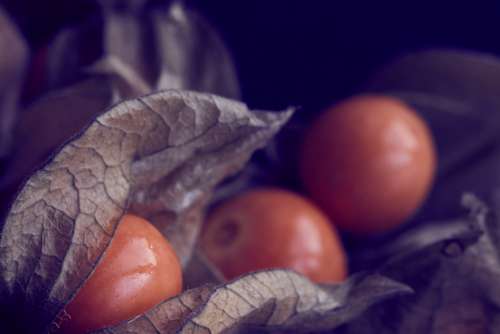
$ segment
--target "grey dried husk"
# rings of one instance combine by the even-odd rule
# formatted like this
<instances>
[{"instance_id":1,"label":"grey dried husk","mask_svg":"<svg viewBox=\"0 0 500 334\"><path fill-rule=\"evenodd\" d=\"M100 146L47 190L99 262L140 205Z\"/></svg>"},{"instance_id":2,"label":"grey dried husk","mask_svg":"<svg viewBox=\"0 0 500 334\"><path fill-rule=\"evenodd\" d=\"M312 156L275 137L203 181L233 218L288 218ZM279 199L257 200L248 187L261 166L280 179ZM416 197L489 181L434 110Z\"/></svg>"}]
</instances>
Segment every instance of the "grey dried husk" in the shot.
<instances>
[{"instance_id":1,"label":"grey dried husk","mask_svg":"<svg viewBox=\"0 0 500 334\"><path fill-rule=\"evenodd\" d=\"M5 158L10 151L13 141L13 130L15 122L15 115L18 105L21 88L28 61L28 47L6 12L0 6L0 110L0 160Z\"/></svg>"},{"instance_id":2,"label":"grey dried husk","mask_svg":"<svg viewBox=\"0 0 500 334\"><path fill-rule=\"evenodd\" d=\"M60 147L105 109L119 101L144 95L160 89L185 89L212 93L235 99L239 97L239 86L231 57L216 32L197 12L178 1L169 2L164 6L146 6L141 1L127 9L119 8L105 1L98 19L91 19L85 24L63 30L49 46L44 76L46 80L44 89L50 91L23 110L19 110L15 134L15 147L0 173L0 218L24 178L42 165L54 150ZM8 123L2 121L2 115L14 117L14 109L4 105L0 110L0 128ZM83 59L88 52L92 56L88 59ZM153 53L146 57L145 52Z\"/></svg>"},{"instance_id":3,"label":"grey dried husk","mask_svg":"<svg viewBox=\"0 0 500 334\"><path fill-rule=\"evenodd\" d=\"M229 53L219 36L203 17L180 1L164 1L164 4L147 5L148 1L101 1L102 7L100 12L81 25L66 29L59 33L48 47L45 88L50 89L57 88L82 79L82 68L86 68L86 73L120 73L123 82L132 82L135 87L145 93L155 90L175 88L206 92L237 99L240 94L236 73Z\"/></svg>"},{"instance_id":4,"label":"grey dried husk","mask_svg":"<svg viewBox=\"0 0 500 334\"><path fill-rule=\"evenodd\" d=\"M500 296L498 286L500 271L500 261L498 247L500 228L498 217L488 210L486 206L470 194L463 198L470 211L469 219L462 219L452 222L445 228L431 225L423 227L417 234L413 231L393 242L388 251L399 254L380 269L380 273L412 287L415 293L412 297L393 299L371 309L356 320L335 332L341 334L366 333L497 333L500 329Z\"/></svg>"},{"instance_id":5,"label":"grey dried husk","mask_svg":"<svg viewBox=\"0 0 500 334\"><path fill-rule=\"evenodd\" d=\"M241 103L212 95L173 90L158 93L120 103L98 117L84 132L76 136L54 155L50 161L27 180L10 210L0 236L0 309L2 327L18 332L35 333L47 332L55 318L92 272L112 238L116 226L125 211L135 213L152 221L171 242L184 265L189 259L198 233L204 208L214 187L220 180L242 168L254 150L265 145L291 115L291 110L279 113L257 111L251 112Z\"/></svg>"}]
</instances>

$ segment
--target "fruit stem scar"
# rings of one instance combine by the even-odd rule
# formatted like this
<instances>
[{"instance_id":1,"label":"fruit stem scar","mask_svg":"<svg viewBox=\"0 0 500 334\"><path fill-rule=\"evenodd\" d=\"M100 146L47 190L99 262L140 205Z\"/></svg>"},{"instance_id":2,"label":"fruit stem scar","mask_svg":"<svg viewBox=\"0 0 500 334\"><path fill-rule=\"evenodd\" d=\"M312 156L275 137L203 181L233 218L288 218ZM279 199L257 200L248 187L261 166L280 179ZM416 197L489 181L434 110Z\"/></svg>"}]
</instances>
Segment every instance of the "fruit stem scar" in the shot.
<instances>
[{"instance_id":1,"label":"fruit stem scar","mask_svg":"<svg viewBox=\"0 0 500 334\"><path fill-rule=\"evenodd\" d=\"M224 221L218 229L218 233L215 234L214 239L215 243L219 244L220 245L228 245L232 243L238 234L239 232L239 225L237 221L233 219L229 219L229 220Z\"/></svg>"}]
</instances>

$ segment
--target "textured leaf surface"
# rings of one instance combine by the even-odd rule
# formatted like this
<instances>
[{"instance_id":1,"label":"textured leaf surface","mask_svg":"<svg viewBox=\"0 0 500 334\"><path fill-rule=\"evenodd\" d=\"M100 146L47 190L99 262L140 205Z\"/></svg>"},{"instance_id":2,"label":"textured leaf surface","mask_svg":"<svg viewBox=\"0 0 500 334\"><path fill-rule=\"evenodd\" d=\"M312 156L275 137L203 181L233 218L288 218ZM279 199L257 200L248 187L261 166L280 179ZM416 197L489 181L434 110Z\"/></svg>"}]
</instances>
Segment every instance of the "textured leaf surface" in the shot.
<instances>
[{"instance_id":1,"label":"textured leaf surface","mask_svg":"<svg viewBox=\"0 0 500 334\"><path fill-rule=\"evenodd\" d=\"M178 333L215 333L236 332L247 329L274 331L308 332L332 329L356 317L373 304L394 296L412 293L410 288L379 275L369 276L357 276L340 285L316 285L304 277L291 271L281 270L271 270L247 275L215 290L206 303L195 312Z\"/></svg>"},{"instance_id":2,"label":"textured leaf surface","mask_svg":"<svg viewBox=\"0 0 500 334\"><path fill-rule=\"evenodd\" d=\"M79 136L64 146L45 167L36 172L26 183L12 206L2 231L0 242L0 313L7 314L15 312L18 319L28 317L33 320L20 326L29 326L27 330L38 333L46 327L92 272L111 239L121 216L127 210L151 220L170 240L184 265L189 259L201 220L202 210L214 186L223 178L234 173L244 165L254 150L264 145L290 116L291 111L281 113L251 112L241 103L206 94L175 91L167 91L118 104L99 117Z\"/></svg>"},{"instance_id":3,"label":"textured leaf surface","mask_svg":"<svg viewBox=\"0 0 500 334\"><path fill-rule=\"evenodd\" d=\"M232 59L219 36L206 20L195 11L189 8L181 1L174 1L167 6L143 6L143 0L132 5L126 10L104 0L102 14L91 19L84 24L61 32L49 48L47 73L48 77L47 87L59 87L80 78L86 66L93 64L102 64L89 68L93 72L98 71L102 73L117 73L139 89L153 90L168 89L186 89L212 93L232 98L239 98L239 87Z\"/></svg>"},{"instance_id":4,"label":"textured leaf surface","mask_svg":"<svg viewBox=\"0 0 500 334\"><path fill-rule=\"evenodd\" d=\"M103 1L103 12L99 16L90 18L85 24L63 30L49 47L43 76L46 81L44 89L51 91L21 112L15 135L15 148L5 165L4 175L0 175L0 216L5 212L22 180L44 163L56 148L60 147L88 124L106 108L120 101L145 95L157 90L171 88L215 93L234 98L239 96L239 87L231 57L217 34L202 16L179 2L174 2L167 7L161 6L144 7L143 1L127 3L129 7L117 6L124 2ZM0 125L0 137L3 127L9 123L6 118ZM6 108L5 117L12 116L12 108ZM11 78L5 77L10 84Z\"/></svg>"},{"instance_id":5,"label":"textured leaf surface","mask_svg":"<svg viewBox=\"0 0 500 334\"><path fill-rule=\"evenodd\" d=\"M462 225L461 231L453 234L443 234L440 239L397 256L389 263L381 269L381 273L407 284L415 290L415 295L404 298L391 300L372 309L340 333L474 333L494 333L498 331L498 315L500 300L498 291L499 269L498 235L500 230L498 219L489 213L484 205L468 195L464 200L471 209L470 219L455 222Z\"/></svg>"}]
</instances>

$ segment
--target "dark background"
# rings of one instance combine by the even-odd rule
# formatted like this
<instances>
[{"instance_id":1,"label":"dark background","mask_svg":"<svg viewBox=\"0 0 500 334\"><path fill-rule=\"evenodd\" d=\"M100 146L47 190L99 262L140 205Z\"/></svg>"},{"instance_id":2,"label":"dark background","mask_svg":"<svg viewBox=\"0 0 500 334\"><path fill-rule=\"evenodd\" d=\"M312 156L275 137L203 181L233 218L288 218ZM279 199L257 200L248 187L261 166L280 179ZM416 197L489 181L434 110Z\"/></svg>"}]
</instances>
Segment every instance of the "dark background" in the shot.
<instances>
[{"instance_id":1,"label":"dark background","mask_svg":"<svg viewBox=\"0 0 500 334\"><path fill-rule=\"evenodd\" d=\"M305 110L315 111L344 96L354 93L377 68L400 54L431 47L442 47L474 50L500 54L500 1L402 1L398 2L314 0L193 0L189 1L201 9L222 35L235 58L243 90L243 99L254 108L279 109L291 105L303 106ZM15 18L34 49L46 44L56 31L62 27L82 20L96 7L91 0L6 0L2 1Z\"/></svg>"}]
</instances>

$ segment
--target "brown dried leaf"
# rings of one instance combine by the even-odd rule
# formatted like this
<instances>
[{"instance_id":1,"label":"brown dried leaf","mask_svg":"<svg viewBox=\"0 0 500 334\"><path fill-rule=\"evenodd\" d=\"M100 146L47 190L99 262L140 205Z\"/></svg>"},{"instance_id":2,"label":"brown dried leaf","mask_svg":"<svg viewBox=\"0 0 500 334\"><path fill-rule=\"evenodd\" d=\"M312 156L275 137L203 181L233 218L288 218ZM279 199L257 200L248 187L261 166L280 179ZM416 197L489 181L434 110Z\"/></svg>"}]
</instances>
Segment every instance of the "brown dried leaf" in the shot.
<instances>
[{"instance_id":1,"label":"brown dried leaf","mask_svg":"<svg viewBox=\"0 0 500 334\"><path fill-rule=\"evenodd\" d=\"M212 93L236 99L240 96L236 72L230 55L219 36L206 20L194 10L186 7L182 1L174 1L168 6L143 6L142 2L123 8L117 8L112 2L104 1L101 16L92 18L84 25L65 30L59 34L49 48L47 68L47 84L49 88L59 87L82 77L86 67L96 63L102 65L91 67L91 72L108 73L118 71L130 83L136 86L136 90L186 89ZM120 68L128 69L125 74Z\"/></svg>"},{"instance_id":2,"label":"brown dried leaf","mask_svg":"<svg viewBox=\"0 0 500 334\"><path fill-rule=\"evenodd\" d=\"M156 83L157 89L174 88L192 89L199 91L208 92L228 97L238 99L240 94L236 72L229 53L221 39L206 20L198 13L188 9L180 2L174 2L168 11L157 10L151 13L154 28L156 32L156 44L159 50L158 55L161 75Z\"/></svg>"},{"instance_id":3,"label":"brown dried leaf","mask_svg":"<svg viewBox=\"0 0 500 334\"><path fill-rule=\"evenodd\" d=\"M92 271L110 242L120 218L126 210L140 215L152 221L170 240L184 265L189 258L201 221L202 210L214 187L220 180L241 168L255 149L263 146L279 129L290 116L292 111L281 113L251 112L241 103L207 94L177 91L166 91L118 104L100 116L79 136L64 146L45 167L39 170L27 181L10 210L0 238L0 312L3 322L14 322L29 334L44 331L62 308L75 294ZM30 323L15 320L30 318Z\"/></svg>"},{"instance_id":4,"label":"brown dried leaf","mask_svg":"<svg viewBox=\"0 0 500 334\"><path fill-rule=\"evenodd\" d=\"M27 67L28 57L28 48L24 40L13 24L10 20L6 12L0 6L0 48L1 52L0 57L0 158L5 157L11 148L12 142L13 128L15 120L15 113L18 107L19 98L22 81Z\"/></svg>"},{"instance_id":5,"label":"brown dried leaf","mask_svg":"<svg viewBox=\"0 0 500 334\"><path fill-rule=\"evenodd\" d=\"M209 299L189 317L178 333L234 333L246 330L253 332L261 330L271 331L314 332L333 329L350 320L355 318L372 305L388 298L411 293L411 289L404 285L378 275L369 276L361 275L352 277L343 284L335 285L316 285L304 277L294 272L286 270L270 270L250 274L220 287L214 290Z\"/></svg>"},{"instance_id":6,"label":"brown dried leaf","mask_svg":"<svg viewBox=\"0 0 500 334\"><path fill-rule=\"evenodd\" d=\"M17 128L15 150L5 167L6 171L0 178L0 218L16 192L22 180L43 163L57 147L61 146L106 108L124 99L132 98L151 93L155 89L178 88L217 93L231 97L239 96L239 87L231 59L222 42L205 20L196 13L175 2L168 9L155 7L150 10L117 10L109 3L102 20L92 19L85 25L61 32L50 48L46 74L50 87L66 86L58 91L52 92L23 111ZM68 87L66 83L78 81Z\"/></svg>"},{"instance_id":7,"label":"brown dried leaf","mask_svg":"<svg viewBox=\"0 0 500 334\"><path fill-rule=\"evenodd\" d=\"M498 282L500 277L498 245L497 241L500 234L498 218L494 217L480 201L470 195L464 197L464 202L471 210L470 217L454 223L462 225L454 234L445 233L433 237L437 240L428 239L426 244L421 243L413 249L395 252L396 256L379 270L385 275L411 286L416 293L412 296L391 300L372 308L356 321L349 324L341 333L406 333L410 334L427 333L497 333L499 324L494 320L500 309L500 295L498 291ZM428 226L429 232L437 232L433 226Z\"/></svg>"}]
</instances>

